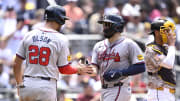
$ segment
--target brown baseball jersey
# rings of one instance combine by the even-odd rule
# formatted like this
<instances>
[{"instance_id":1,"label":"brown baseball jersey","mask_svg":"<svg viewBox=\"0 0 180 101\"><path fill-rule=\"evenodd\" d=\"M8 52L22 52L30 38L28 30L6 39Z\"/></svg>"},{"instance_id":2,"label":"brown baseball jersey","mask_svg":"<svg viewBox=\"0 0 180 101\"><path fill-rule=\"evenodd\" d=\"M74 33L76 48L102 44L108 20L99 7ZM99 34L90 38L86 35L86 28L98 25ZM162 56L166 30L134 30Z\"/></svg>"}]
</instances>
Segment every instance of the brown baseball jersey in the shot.
<instances>
[{"instance_id":1,"label":"brown baseball jersey","mask_svg":"<svg viewBox=\"0 0 180 101\"><path fill-rule=\"evenodd\" d=\"M150 88L159 87L166 87L175 88L176 82L175 76L175 72L174 69L168 69L161 66L160 65L160 64L165 58L168 52L167 49L169 47L163 47L154 43L150 43L152 44L148 44L145 52L145 62L148 74L148 78L149 82L148 84Z\"/></svg>"}]
</instances>

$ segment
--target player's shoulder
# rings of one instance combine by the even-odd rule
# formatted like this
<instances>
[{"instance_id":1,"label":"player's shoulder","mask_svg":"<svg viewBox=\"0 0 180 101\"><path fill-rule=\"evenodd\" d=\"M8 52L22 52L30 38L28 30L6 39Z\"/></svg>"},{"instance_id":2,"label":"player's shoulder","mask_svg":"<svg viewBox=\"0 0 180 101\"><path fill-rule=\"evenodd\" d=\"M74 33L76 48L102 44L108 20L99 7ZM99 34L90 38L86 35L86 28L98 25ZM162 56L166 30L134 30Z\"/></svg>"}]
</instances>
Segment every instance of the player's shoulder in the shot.
<instances>
[{"instance_id":1,"label":"player's shoulder","mask_svg":"<svg viewBox=\"0 0 180 101\"><path fill-rule=\"evenodd\" d=\"M105 38L104 40L102 40L96 43L96 45L104 44L106 40Z\"/></svg>"},{"instance_id":2,"label":"player's shoulder","mask_svg":"<svg viewBox=\"0 0 180 101\"><path fill-rule=\"evenodd\" d=\"M150 43L146 45L146 51L151 52L155 52L161 54L162 54L162 53L158 45L154 43Z\"/></svg>"},{"instance_id":3,"label":"player's shoulder","mask_svg":"<svg viewBox=\"0 0 180 101\"><path fill-rule=\"evenodd\" d=\"M31 36L35 33L39 32L38 31L37 29L32 29L34 30L30 30L29 32L26 32L25 36L24 34L24 39L26 39Z\"/></svg>"},{"instance_id":4,"label":"player's shoulder","mask_svg":"<svg viewBox=\"0 0 180 101\"><path fill-rule=\"evenodd\" d=\"M125 36L123 42L128 43L133 43L135 42L131 39L126 37Z\"/></svg>"},{"instance_id":5,"label":"player's shoulder","mask_svg":"<svg viewBox=\"0 0 180 101\"><path fill-rule=\"evenodd\" d=\"M55 34L55 36L59 41L63 42L67 42L68 40L68 38L63 34L59 32Z\"/></svg>"},{"instance_id":6,"label":"player's shoulder","mask_svg":"<svg viewBox=\"0 0 180 101\"><path fill-rule=\"evenodd\" d=\"M137 46L137 43L131 39L129 38L124 38L123 43L128 45L129 46Z\"/></svg>"},{"instance_id":7,"label":"player's shoulder","mask_svg":"<svg viewBox=\"0 0 180 101\"><path fill-rule=\"evenodd\" d=\"M96 48L99 47L105 46L105 43L106 39L104 40L102 40L96 43L94 47Z\"/></svg>"}]
</instances>

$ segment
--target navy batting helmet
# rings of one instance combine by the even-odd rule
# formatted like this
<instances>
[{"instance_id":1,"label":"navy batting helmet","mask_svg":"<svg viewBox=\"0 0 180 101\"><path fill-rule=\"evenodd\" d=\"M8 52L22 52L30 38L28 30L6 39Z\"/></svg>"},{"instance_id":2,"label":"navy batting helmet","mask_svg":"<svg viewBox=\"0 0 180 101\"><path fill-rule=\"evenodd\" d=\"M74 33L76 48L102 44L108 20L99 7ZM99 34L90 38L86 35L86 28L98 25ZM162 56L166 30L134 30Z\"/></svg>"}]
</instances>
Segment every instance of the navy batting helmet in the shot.
<instances>
[{"instance_id":1,"label":"navy batting helmet","mask_svg":"<svg viewBox=\"0 0 180 101\"><path fill-rule=\"evenodd\" d=\"M62 25L65 24L65 20L68 20L70 18L66 17L66 13L64 8L63 7L58 5L53 5L55 6L49 6L45 9L44 18L46 20L52 21L56 21L58 23Z\"/></svg>"},{"instance_id":2,"label":"navy batting helmet","mask_svg":"<svg viewBox=\"0 0 180 101\"><path fill-rule=\"evenodd\" d=\"M106 15L102 18L104 19L99 20L98 23L100 24L107 23L111 23L112 25L111 29L115 31L116 32L122 32L124 27L125 22L122 16L116 15Z\"/></svg>"}]
</instances>

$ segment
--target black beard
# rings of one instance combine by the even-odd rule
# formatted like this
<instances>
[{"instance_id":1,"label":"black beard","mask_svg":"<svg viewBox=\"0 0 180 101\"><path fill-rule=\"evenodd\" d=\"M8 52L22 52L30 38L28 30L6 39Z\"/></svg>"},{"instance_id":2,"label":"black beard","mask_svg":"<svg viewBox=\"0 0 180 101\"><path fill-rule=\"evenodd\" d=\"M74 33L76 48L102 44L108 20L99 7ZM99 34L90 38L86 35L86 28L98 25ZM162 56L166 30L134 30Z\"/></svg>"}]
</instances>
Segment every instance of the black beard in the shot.
<instances>
[{"instance_id":1,"label":"black beard","mask_svg":"<svg viewBox=\"0 0 180 101\"><path fill-rule=\"evenodd\" d=\"M114 34L116 32L110 29L105 29L103 30L104 34L105 39L106 38L111 38Z\"/></svg>"}]
</instances>

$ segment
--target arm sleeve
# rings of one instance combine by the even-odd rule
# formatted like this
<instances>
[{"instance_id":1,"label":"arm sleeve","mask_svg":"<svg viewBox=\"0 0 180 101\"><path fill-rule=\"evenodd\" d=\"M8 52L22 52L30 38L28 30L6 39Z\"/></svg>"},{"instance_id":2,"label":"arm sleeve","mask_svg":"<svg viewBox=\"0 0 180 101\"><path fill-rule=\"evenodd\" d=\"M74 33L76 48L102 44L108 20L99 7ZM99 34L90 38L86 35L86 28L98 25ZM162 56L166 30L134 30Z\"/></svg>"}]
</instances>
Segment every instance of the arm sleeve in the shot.
<instances>
[{"instance_id":1,"label":"arm sleeve","mask_svg":"<svg viewBox=\"0 0 180 101\"><path fill-rule=\"evenodd\" d=\"M122 75L125 76L135 75L141 73L145 72L145 65L142 61L142 63L134 64L130 66L126 69L123 69L122 71Z\"/></svg>"},{"instance_id":2,"label":"arm sleeve","mask_svg":"<svg viewBox=\"0 0 180 101\"><path fill-rule=\"evenodd\" d=\"M163 61L163 63L168 65L172 67L174 66L175 56L175 47L173 46L169 46L168 50L168 54L167 55Z\"/></svg>"},{"instance_id":3,"label":"arm sleeve","mask_svg":"<svg viewBox=\"0 0 180 101\"><path fill-rule=\"evenodd\" d=\"M98 58L97 48L97 44L96 44L93 49L92 56L92 58L91 63L95 65L97 65L99 63L97 62Z\"/></svg>"},{"instance_id":4,"label":"arm sleeve","mask_svg":"<svg viewBox=\"0 0 180 101\"><path fill-rule=\"evenodd\" d=\"M62 43L61 47L60 45L61 49L59 49L58 59L57 63L58 67L59 67L63 66L68 65L69 61L68 63L68 56L70 56L69 49L66 42L62 42Z\"/></svg>"},{"instance_id":5,"label":"arm sleeve","mask_svg":"<svg viewBox=\"0 0 180 101\"><path fill-rule=\"evenodd\" d=\"M135 64L139 63L144 62L144 58L142 52L140 48L136 43L132 41L133 42L129 43L129 48L128 52L129 50L129 55L131 64Z\"/></svg>"}]
</instances>

